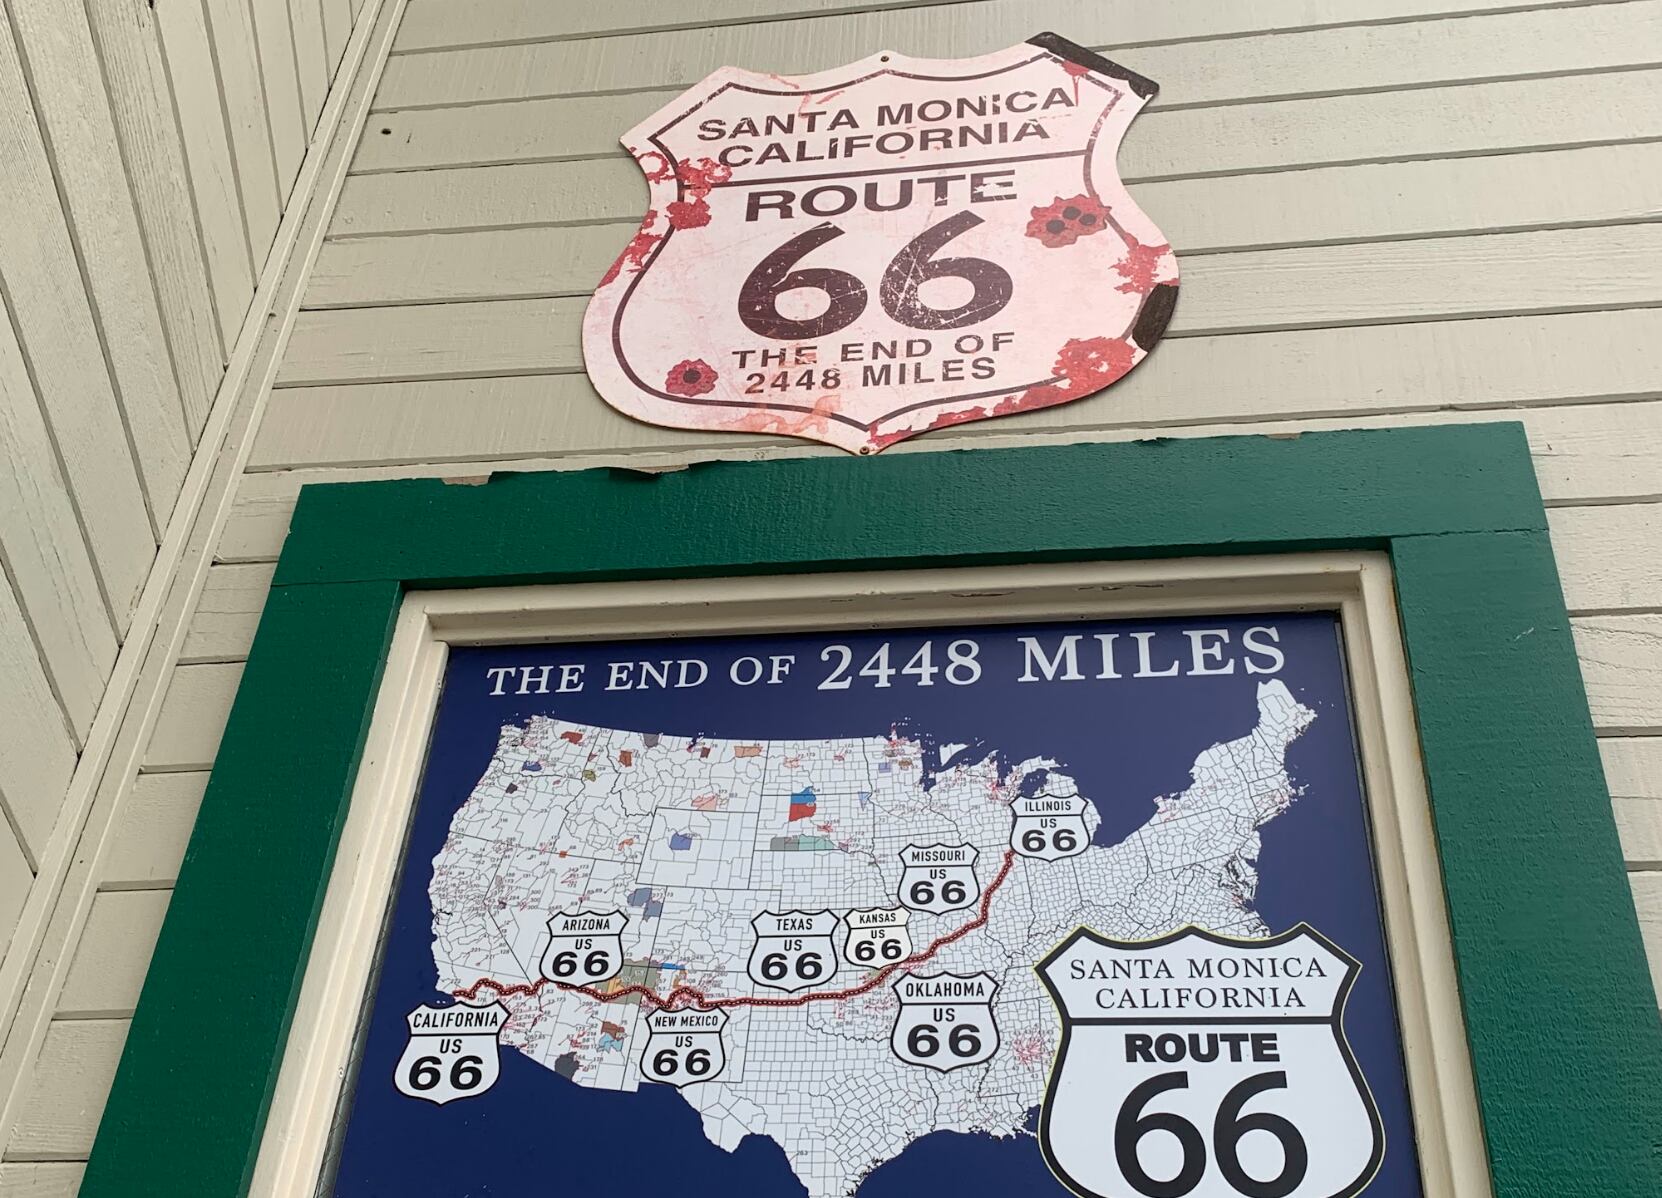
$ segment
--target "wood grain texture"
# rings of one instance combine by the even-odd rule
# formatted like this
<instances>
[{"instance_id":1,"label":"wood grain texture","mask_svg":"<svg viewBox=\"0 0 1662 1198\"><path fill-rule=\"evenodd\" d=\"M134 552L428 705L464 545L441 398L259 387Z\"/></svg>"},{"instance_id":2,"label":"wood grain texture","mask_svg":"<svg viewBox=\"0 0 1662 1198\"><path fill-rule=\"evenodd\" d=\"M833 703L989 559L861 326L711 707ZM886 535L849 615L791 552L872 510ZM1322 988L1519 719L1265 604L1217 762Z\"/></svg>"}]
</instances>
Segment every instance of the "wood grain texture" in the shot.
<instances>
[{"instance_id":1,"label":"wood grain texture","mask_svg":"<svg viewBox=\"0 0 1662 1198\"><path fill-rule=\"evenodd\" d=\"M0 819L0 953L4 953L10 944L11 937L35 879L34 867L8 817ZM3 787L0 787L0 806L5 802Z\"/></svg>"},{"instance_id":2,"label":"wood grain texture","mask_svg":"<svg viewBox=\"0 0 1662 1198\"><path fill-rule=\"evenodd\" d=\"M305 307L314 308L558 294L587 294L632 234L646 199L639 171L629 162L599 161L367 175L349 179L333 227L354 236L326 242L307 289ZM1662 217L1662 198L1648 180L1662 175L1662 142L1635 145L1133 184L1130 189L1141 208L1155 215L1179 255L1192 254L1561 226L1649 221Z\"/></svg>"},{"instance_id":3,"label":"wood grain texture","mask_svg":"<svg viewBox=\"0 0 1662 1198\"><path fill-rule=\"evenodd\" d=\"M1567 607L1579 614L1638 608L1662 613L1662 502L1639 505L1566 508L1551 512L1550 524L1556 556L1564 578ZM1653 450L1645 455L1653 460L1662 456Z\"/></svg>"},{"instance_id":4,"label":"wood grain texture","mask_svg":"<svg viewBox=\"0 0 1662 1198\"><path fill-rule=\"evenodd\" d=\"M323 23L326 49L326 64L329 75L332 81L342 57L352 26L352 10L349 0L322 0Z\"/></svg>"},{"instance_id":5,"label":"wood grain texture","mask_svg":"<svg viewBox=\"0 0 1662 1198\"><path fill-rule=\"evenodd\" d=\"M13 0L10 9L15 36L28 76L102 346L124 415L149 503L152 531L160 539L188 466L191 442L134 204L129 189L112 113L81 0Z\"/></svg>"},{"instance_id":6,"label":"wood grain texture","mask_svg":"<svg viewBox=\"0 0 1662 1198\"><path fill-rule=\"evenodd\" d=\"M105 892L96 896L73 956L65 984L59 995L56 1014L60 1018L129 1018L133 1011L172 893L168 889Z\"/></svg>"},{"instance_id":7,"label":"wood grain texture","mask_svg":"<svg viewBox=\"0 0 1662 1198\"><path fill-rule=\"evenodd\" d=\"M220 329L227 342L236 335L253 292L255 275L230 138L222 112L213 50L201 0L181 0L155 8L187 166L191 192Z\"/></svg>"},{"instance_id":8,"label":"wood grain texture","mask_svg":"<svg viewBox=\"0 0 1662 1198\"><path fill-rule=\"evenodd\" d=\"M668 9L658 0L614 0L606 5L550 4L543 0L477 0L464 11L446 0L416 0L408 6L393 48L393 53L484 44L605 35L678 26L704 28L720 25L780 20L877 9L891 10L925 4L962 3L966 0L704 0L696 6ZM965 19L975 19L983 10L979 7L964 10Z\"/></svg>"},{"instance_id":9,"label":"wood grain texture","mask_svg":"<svg viewBox=\"0 0 1662 1198\"><path fill-rule=\"evenodd\" d=\"M1662 128L1653 99L1662 72L1638 69L1607 74L1485 83L1166 111L1154 107L1134 121L1118 153L1121 176L1133 180L1285 169L1330 164L1407 160L1654 138ZM624 156L618 137L669 99L670 93L657 92L378 112L371 120L354 161L354 171L376 171Z\"/></svg>"},{"instance_id":10,"label":"wood grain texture","mask_svg":"<svg viewBox=\"0 0 1662 1198\"><path fill-rule=\"evenodd\" d=\"M4 1150L7 1161L83 1161L89 1153L129 1027L129 1019L54 1020L46 1035L42 1049L27 1082L27 1098Z\"/></svg>"},{"instance_id":11,"label":"wood grain texture","mask_svg":"<svg viewBox=\"0 0 1662 1198\"><path fill-rule=\"evenodd\" d=\"M56 451L10 323L0 322L0 557L15 594L13 603L32 615L26 622L19 616L22 639L37 642L51 687L41 693L60 696L41 715L60 704L79 745L87 734L117 653L116 635L66 479L55 466ZM53 760L50 738L44 751ZM39 715L28 725L39 730Z\"/></svg>"},{"instance_id":12,"label":"wood grain texture","mask_svg":"<svg viewBox=\"0 0 1662 1198\"><path fill-rule=\"evenodd\" d=\"M15 827L32 870L40 860L76 764L79 745L51 685L38 648L7 578L0 574L0 712L0 818ZM0 922L0 927L8 937L12 925Z\"/></svg>"},{"instance_id":13,"label":"wood grain texture","mask_svg":"<svg viewBox=\"0 0 1662 1198\"><path fill-rule=\"evenodd\" d=\"M20 1163L0 1164L0 1192L11 1198L76 1198L85 1165L78 1162L52 1162L36 1164Z\"/></svg>"},{"instance_id":14,"label":"wood grain texture","mask_svg":"<svg viewBox=\"0 0 1662 1198\"><path fill-rule=\"evenodd\" d=\"M272 569L266 565L222 565L212 567L186 636L179 660L183 663L240 661L246 658L271 581Z\"/></svg>"},{"instance_id":15,"label":"wood grain texture","mask_svg":"<svg viewBox=\"0 0 1662 1198\"><path fill-rule=\"evenodd\" d=\"M176 879L207 781L207 773L140 774L123 798L98 869L99 885L105 889L170 888Z\"/></svg>"},{"instance_id":16,"label":"wood grain texture","mask_svg":"<svg viewBox=\"0 0 1662 1198\"><path fill-rule=\"evenodd\" d=\"M310 138L301 101L297 60L286 0L246 0L250 7L258 56L259 70L274 158L276 184L280 210L285 208Z\"/></svg>"},{"instance_id":17,"label":"wood grain texture","mask_svg":"<svg viewBox=\"0 0 1662 1198\"><path fill-rule=\"evenodd\" d=\"M243 669L242 663L183 665L174 670L143 760L143 770L167 772L207 770L212 764Z\"/></svg>"},{"instance_id":18,"label":"wood grain texture","mask_svg":"<svg viewBox=\"0 0 1662 1198\"><path fill-rule=\"evenodd\" d=\"M328 65L323 26L322 0L287 0L293 34L305 130L309 139L317 123L333 72Z\"/></svg>"},{"instance_id":19,"label":"wood grain texture","mask_svg":"<svg viewBox=\"0 0 1662 1198\"><path fill-rule=\"evenodd\" d=\"M1640 926L1650 957L1652 982L1658 994L1662 996L1662 873L1647 872L1631 875L1631 882Z\"/></svg>"},{"instance_id":20,"label":"wood grain texture","mask_svg":"<svg viewBox=\"0 0 1662 1198\"><path fill-rule=\"evenodd\" d=\"M1575 621L1575 637L1588 697L1595 721L1607 734L1662 735L1662 614L1605 615L1585 617Z\"/></svg>"},{"instance_id":21,"label":"wood grain texture","mask_svg":"<svg viewBox=\"0 0 1662 1198\"><path fill-rule=\"evenodd\" d=\"M1594 7L1549 6L1535 10L1305 31L1275 29L1257 5L1232 15L1232 5L1182 5L1162 14L1154 5L1030 0L982 7L970 21L954 6L907 9L801 21L641 33L627 37L548 42L395 56L390 60L375 102L379 109L601 92L628 92L686 87L727 62L786 75L837 67L883 49L932 58L970 57L1018 44L1043 29L1058 28L1079 44L1111 51L1128 66L1163 84L1161 101L1166 107L1309 94L1411 87L1433 82L1512 77L1662 61L1662 12L1648 0ZM1309 7L1282 4L1278 9L1309 22ZM1243 27L1270 30L1257 36L1215 37ZM1198 39L1149 46L1166 38ZM1467 11L1502 4L1467 4Z\"/></svg>"},{"instance_id":22,"label":"wood grain texture","mask_svg":"<svg viewBox=\"0 0 1662 1198\"><path fill-rule=\"evenodd\" d=\"M94 3L85 6L98 51L132 195L143 234L149 270L155 286L192 444L201 433L226 360L201 242L198 237L181 134L173 118L174 105L153 9Z\"/></svg>"},{"instance_id":23,"label":"wood grain texture","mask_svg":"<svg viewBox=\"0 0 1662 1198\"><path fill-rule=\"evenodd\" d=\"M0 174L0 278L7 308L75 501L118 635L123 633L156 548L143 490L88 300L81 288L78 264L9 24L0 23L0 158L7 166Z\"/></svg>"},{"instance_id":24,"label":"wood grain texture","mask_svg":"<svg viewBox=\"0 0 1662 1198\"><path fill-rule=\"evenodd\" d=\"M227 122L242 216L246 228L254 276L258 275L276 231L281 201L276 176L275 160L252 18L245 0L204 0L221 105Z\"/></svg>"}]
</instances>

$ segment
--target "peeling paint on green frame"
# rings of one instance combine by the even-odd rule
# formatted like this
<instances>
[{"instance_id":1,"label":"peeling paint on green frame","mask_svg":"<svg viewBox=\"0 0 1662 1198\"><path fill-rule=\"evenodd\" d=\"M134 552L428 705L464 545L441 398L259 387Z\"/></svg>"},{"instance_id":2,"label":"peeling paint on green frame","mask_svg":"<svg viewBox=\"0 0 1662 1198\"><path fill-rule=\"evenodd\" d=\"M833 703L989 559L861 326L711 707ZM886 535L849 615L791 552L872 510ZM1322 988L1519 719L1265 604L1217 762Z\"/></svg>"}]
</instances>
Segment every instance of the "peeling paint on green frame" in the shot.
<instances>
[{"instance_id":1,"label":"peeling paint on green frame","mask_svg":"<svg viewBox=\"0 0 1662 1198\"><path fill-rule=\"evenodd\" d=\"M1662 1033L1526 440L1517 423L1268 437L1240 437L704 465L656 477L615 470L504 475L476 488L423 480L322 485L303 490L81 1187L84 1198L242 1195L252 1171L400 599L405 589L1361 548L1387 550L1393 566L1481 1111L1497 1198L1651 1198L1662 1191Z\"/></svg>"}]
</instances>

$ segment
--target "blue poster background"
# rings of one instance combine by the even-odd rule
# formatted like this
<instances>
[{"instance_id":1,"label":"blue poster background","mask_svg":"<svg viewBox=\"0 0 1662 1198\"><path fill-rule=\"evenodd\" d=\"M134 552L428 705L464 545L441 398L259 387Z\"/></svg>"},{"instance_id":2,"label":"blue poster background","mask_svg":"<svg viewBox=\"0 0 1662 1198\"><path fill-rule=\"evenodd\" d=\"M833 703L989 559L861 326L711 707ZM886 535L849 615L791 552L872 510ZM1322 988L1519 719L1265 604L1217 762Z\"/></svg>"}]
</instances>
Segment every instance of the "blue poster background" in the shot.
<instances>
[{"instance_id":1,"label":"blue poster background","mask_svg":"<svg viewBox=\"0 0 1662 1198\"><path fill-rule=\"evenodd\" d=\"M452 1001L436 988L428 897L431 866L453 816L492 758L500 727L539 715L628 730L747 739L886 736L897 724L932 741L985 745L1012 764L1037 755L1056 759L1103 816L1096 843L1114 844L1152 816L1155 797L1185 790L1195 756L1209 745L1246 735L1257 722L1256 685L1275 676L1318 717L1288 751L1288 768L1300 799L1263 828L1256 908L1274 933L1306 921L1363 962L1344 1027L1383 1118L1387 1149L1368 1198L1417 1198L1421 1190L1336 616L1317 613L943 629L456 649L450 660L362 1044L359 1073L345 1100L333 1193L342 1198L467 1198L663 1190L680 1198L803 1194L774 1141L751 1135L730 1155L705 1139L696 1112L671 1088L646 1084L633 1094L582 1088L505 1047L500 1079L488 1093L441 1107L405 1097L393 1088L393 1071L407 1040L406 1013L420 1004ZM868 1175L859 1198L969 1198L1066 1192L1047 1170L1032 1135L1004 1139L944 1132L928 1135ZM1248 674L1241 658L1232 674L1096 680L1082 658L1083 681L1017 684L1023 665L1022 635L1040 635L1051 648L1063 633L1121 633L1120 673L1137 668L1129 633L1150 632L1154 669L1190 658L1182 628L1227 628L1234 658L1247 628L1275 626L1286 664L1276 674ZM918 687L907 677L882 690L857 675L850 690L819 691L822 646L838 642L854 649L855 670L886 639L897 668L928 638L941 650L957 636L977 640L983 673L976 685ZM603 690L607 662L689 657L707 661L710 681L694 690ZM581 693L492 696L488 668L585 663L589 682ZM734 659L794 653L796 666L781 685L735 686L727 673Z\"/></svg>"}]
</instances>

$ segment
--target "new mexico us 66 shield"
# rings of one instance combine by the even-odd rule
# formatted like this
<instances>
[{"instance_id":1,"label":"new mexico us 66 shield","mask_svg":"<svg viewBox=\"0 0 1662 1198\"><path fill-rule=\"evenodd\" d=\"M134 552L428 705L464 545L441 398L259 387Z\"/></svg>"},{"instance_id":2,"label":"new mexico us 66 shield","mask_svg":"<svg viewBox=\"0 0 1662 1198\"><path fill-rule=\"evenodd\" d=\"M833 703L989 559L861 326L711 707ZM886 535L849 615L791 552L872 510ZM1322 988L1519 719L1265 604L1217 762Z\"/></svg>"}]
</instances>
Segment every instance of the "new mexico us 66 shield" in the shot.
<instances>
[{"instance_id":1,"label":"new mexico us 66 shield","mask_svg":"<svg viewBox=\"0 0 1662 1198\"><path fill-rule=\"evenodd\" d=\"M1066 402L1097 392L1132 370L1164 332L1176 302L1177 264L1167 240L1133 202L1116 173L1115 152L1132 119L1156 91L1152 81L1052 33L974 60L924 60L886 52L816 75L789 77L723 67L626 134L623 142L647 175L651 195L640 229L602 279L587 310L582 341L589 378L612 405L652 424L796 435L867 453L933 428Z\"/></svg>"},{"instance_id":2,"label":"new mexico us 66 shield","mask_svg":"<svg viewBox=\"0 0 1662 1198\"><path fill-rule=\"evenodd\" d=\"M1037 968L1061 1018L1062 1034L1040 1119L1040 1145L1050 1169L1075 1193L1089 1198L1350 1198L1368 1186L1385 1150L1381 1118L1343 1033L1343 1009L1360 967L1355 958L1302 923L1292 930L1263 940L1231 940L1194 927L1148 942L1113 941L1081 927L1054 949Z\"/></svg>"}]
</instances>

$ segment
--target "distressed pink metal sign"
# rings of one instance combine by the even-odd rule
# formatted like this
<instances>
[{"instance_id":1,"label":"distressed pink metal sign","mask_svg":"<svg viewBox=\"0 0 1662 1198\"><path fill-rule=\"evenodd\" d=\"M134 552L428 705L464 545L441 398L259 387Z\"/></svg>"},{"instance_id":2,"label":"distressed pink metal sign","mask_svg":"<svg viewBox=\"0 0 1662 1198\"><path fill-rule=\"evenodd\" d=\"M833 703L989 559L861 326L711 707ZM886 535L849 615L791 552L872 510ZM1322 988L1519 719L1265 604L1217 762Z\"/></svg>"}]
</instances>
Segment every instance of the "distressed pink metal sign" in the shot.
<instances>
[{"instance_id":1,"label":"distressed pink metal sign","mask_svg":"<svg viewBox=\"0 0 1662 1198\"><path fill-rule=\"evenodd\" d=\"M974 60L923 60L886 52L820 75L781 77L723 67L627 134L623 142L646 173L652 196L640 230L598 285L585 316L584 349L588 372L602 396L625 413L660 425L795 435L867 454L928 429L1072 401L1111 385L1145 357L1168 324L1176 299L1178 266L1166 239L1133 202L1118 177L1114 154L1130 122L1155 91L1155 84L1051 33Z\"/></svg>"}]
</instances>

